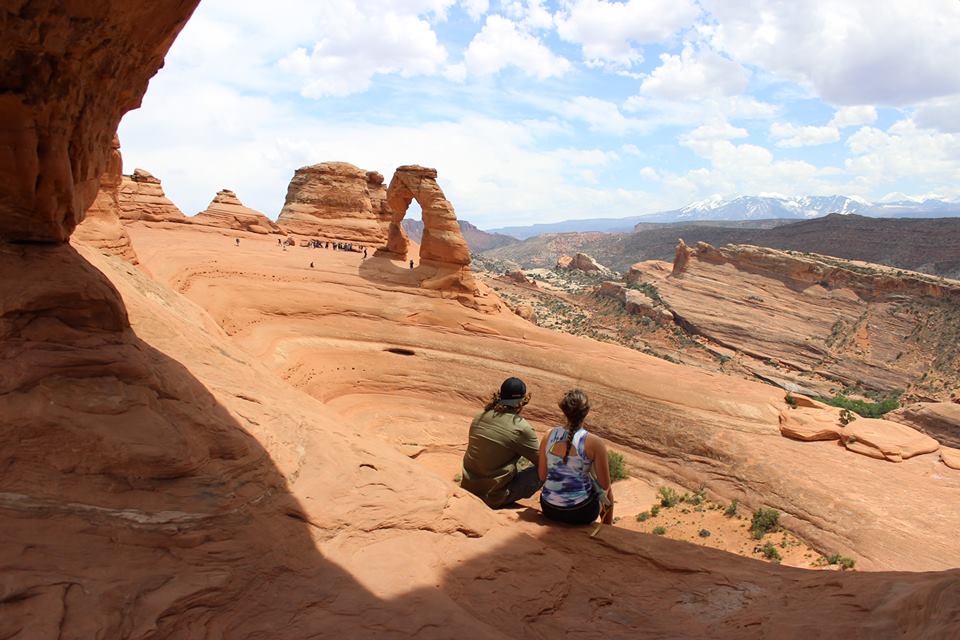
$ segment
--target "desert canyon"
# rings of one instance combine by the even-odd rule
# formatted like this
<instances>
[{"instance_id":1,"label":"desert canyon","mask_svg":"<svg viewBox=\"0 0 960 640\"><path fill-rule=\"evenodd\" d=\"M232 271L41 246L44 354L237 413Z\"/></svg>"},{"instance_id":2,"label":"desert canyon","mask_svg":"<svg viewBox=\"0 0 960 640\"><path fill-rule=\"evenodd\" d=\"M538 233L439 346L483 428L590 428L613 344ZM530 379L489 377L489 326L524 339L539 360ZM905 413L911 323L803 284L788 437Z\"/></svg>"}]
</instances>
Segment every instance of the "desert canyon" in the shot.
<instances>
[{"instance_id":1,"label":"desert canyon","mask_svg":"<svg viewBox=\"0 0 960 640\"><path fill-rule=\"evenodd\" d=\"M558 269L496 274L478 269L440 182L444 169L402 164L390 175L322 158L292 172L285 203L276 221L242 204L243 184L219 191L206 211L187 218L146 169L123 177L117 126L124 112L136 108L197 0L79 3L22 0L0 7L0 143L0 451L0 638L545 638L567 633L589 638L956 638L960 632L960 446L955 349L934 366L935 349L954 342L960 282L820 256L744 246L677 245L674 262L642 261L621 277L589 256L570 255ZM594 401L589 426L624 457L628 477L616 483L618 521L597 531L548 524L534 498L515 509L491 510L456 483L470 420L503 378L519 374L533 393L525 414L540 433L562 421L555 400L570 387L584 388ZM552 304L576 309L605 304L618 322L650 326L643 346L550 325L544 318ZM854 419L812 397L855 384L869 390L901 389L917 401L885 417ZM777 509L782 528L759 542L748 537L750 513ZM424 212L420 242L409 239L402 223L414 199ZM645 519L662 486L688 497ZM699 343L668 361L660 352L667 340ZM310 240L350 243L370 253L316 248ZM763 557L761 542L777 548L780 564ZM850 559L856 570L841 570L832 556ZM565 276L579 288L567 291L555 283Z\"/></svg>"}]
</instances>

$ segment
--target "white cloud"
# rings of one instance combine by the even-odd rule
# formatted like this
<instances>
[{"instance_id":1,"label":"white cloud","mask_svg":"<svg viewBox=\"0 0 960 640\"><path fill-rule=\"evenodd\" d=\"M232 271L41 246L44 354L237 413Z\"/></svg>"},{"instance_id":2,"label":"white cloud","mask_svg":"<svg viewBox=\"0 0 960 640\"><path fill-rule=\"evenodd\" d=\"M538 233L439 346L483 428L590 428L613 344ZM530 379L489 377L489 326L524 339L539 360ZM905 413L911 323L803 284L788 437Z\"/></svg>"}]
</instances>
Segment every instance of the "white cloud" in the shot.
<instances>
[{"instance_id":1,"label":"white cloud","mask_svg":"<svg viewBox=\"0 0 960 640\"><path fill-rule=\"evenodd\" d=\"M554 107L555 112L567 118L585 122L590 131L615 134L622 134L633 131L637 132L648 131L650 127L648 123L643 120L625 117L615 103L593 97L579 96Z\"/></svg>"},{"instance_id":2,"label":"white cloud","mask_svg":"<svg viewBox=\"0 0 960 640\"><path fill-rule=\"evenodd\" d=\"M930 191L939 190L956 196L960 190L960 134L943 133L920 128L910 118L895 123L885 131L872 127L863 127L848 138L846 144L853 156L846 159L845 168L850 175L856 176L864 187L871 189L893 184L900 180L909 179L919 181L920 188Z\"/></svg>"},{"instance_id":3,"label":"white cloud","mask_svg":"<svg viewBox=\"0 0 960 640\"><path fill-rule=\"evenodd\" d=\"M789 123L773 123L770 128L770 135L775 140L778 147L793 148L820 145L840 141L840 131L834 126L799 126Z\"/></svg>"},{"instance_id":4,"label":"white cloud","mask_svg":"<svg viewBox=\"0 0 960 640\"><path fill-rule=\"evenodd\" d=\"M933 129L948 133L960 133L960 95L949 98L935 99L919 105L914 115L913 119L919 127Z\"/></svg>"},{"instance_id":5,"label":"white cloud","mask_svg":"<svg viewBox=\"0 0 960 640\"><path fill-rule=\"evenodd\" d=\"M489 0L461 0L460 3L464 10L472 20L477 21L489 10Z\"/></svg>"},{"instance_id":6,"label":"white cloud","mask_svg":"<svg viewBox=\"0 0 960 640\"><path fill-rule=\"evenodd\" d=\"M715 119L698 127L680 138L682 143L697 141L727 140L745 137L749 135L747 130L739 127L735 127L725 120Z\"/></svg>"},{"instance_id":7,"label":"white cloud","mask_svg":"<svg viewBox=\"0 0 960 640\"><path fill-rule=\"evenodd\" d=\"M925 0L920 6L912 0L886 0L880 4L872 0L812 0L808 2L771 2L767 0L701 0L717 22L712 42L741 63L758 66L812 88L823 100L840 105L882 105L903 106L926 99L960 93L960 65L944 62L960 49L960 3L955 0Z\"/></svg>"},{"instance_id":8,"label":"white cloud","mask_svg":"<svg viewBox=\"0 0 960 640\"><path fill-rule=\"evenodd\" d=\"M853 106L845 107L838 109L828 125L840 129L852 126L867 125L872 124L878 118L876 110L873 106L859 106Z\"/></svg>"},{"instance_id":9,"label":"white cloud","mask_svg":"<svg viewBox=\"0 0 960 640\"><path fill-rule=\"evenodd\" d=\"M722 56L707 47L696 48L691 45L686 45L680 55L660 54L661 64L641 83L641 94L676 100L694 100L712 96L728 96L740 93L746 88L750 73L739 64Z\"/></svg>"},{"instance_id":10,"label":"white cloud","mask_svg":"<svg viewBox=\"0 0 960 640\"><path fill-rule=\"evenodd\" d=\"M551 29L554 24L554 16L544 5L544 0L501 0L501 10L504 15L530 29L538 30Z\"/></svg>"},{"instance_id":11,"label":"white cloud","mask_svg":"<svg viewBox=\"0 0 960 640\"><path fill-rule=\"evenodd\" d=\"M692 24L701 11L692 0L629 0L624 3L601 0L574 0L557 19L557 32L563 40L581 45L586 63L596 66L630 67L643 61L642 51L635 44L648 44L666 41L681 29Z\"/></svg>"},{"instance_id":12,"label":"white cloud","mask_svg":"<svg viewBox=\"0 0 960 640\"><path fill-rule=\"evenodd\" d=\"M543 79L563 75L571 69L569 61L562 57L556 55L535 36L525 31L514 22L498 15L492 15L487 17L484 27L471 41L464 55L464 60L470 73L485 75L494 74L510 66L517 67L528 75Z\"/></svg>"},{"instance_id":13,"label":"white cloud","mask_svg":"<svg viewBox=\"0 0 960 640\"><path fill-rule=\"evenodd\" d=\"M639 175L647 179L656 181L660 179L659 173L653 167L645 166L639 170Z\"/></svg>"},{"instance_id":14,"label":"white cloud","mask_svg":"<svg viewBox=\"0 0 960 640\"><path fill-rule=\"evenodd\" d=\"M337 29L330 29L324 38L316 42L310 53L301 46L279 62L280 68L303 78L302 94L307 97L342 96L366 90L375 74L398 73L402 76L431 75L441 68L447 57L446 49L440 44L432 27L426 20L410 14L380 13L361 16L355 9L347 16L337 16Z\"/></svg>"}]
</instances>

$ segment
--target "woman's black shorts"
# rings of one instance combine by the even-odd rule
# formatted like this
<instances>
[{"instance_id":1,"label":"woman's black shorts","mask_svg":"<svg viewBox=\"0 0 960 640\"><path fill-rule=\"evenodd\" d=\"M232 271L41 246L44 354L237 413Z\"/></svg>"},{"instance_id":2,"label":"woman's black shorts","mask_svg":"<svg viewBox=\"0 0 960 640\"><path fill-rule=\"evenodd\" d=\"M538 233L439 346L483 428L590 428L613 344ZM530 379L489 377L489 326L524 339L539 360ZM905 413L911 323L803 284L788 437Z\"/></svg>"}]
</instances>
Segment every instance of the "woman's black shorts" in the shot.
<instances>
[{"instance_id":1,"label":"woman's black shorts","mask_svg":"<svg viewBox=\"0 0 960 640\"><path fill-rule=\"evenodd\" d=\"M543 514L548 518L555 521L576 525L582 525L591 523L595 521L599 515L600 511L600 504L599 497L594 493L591 497L581 504L572 507L562 508L552 505L547 502L541 497L540 503Z\"/></svg>"}]
</instances>

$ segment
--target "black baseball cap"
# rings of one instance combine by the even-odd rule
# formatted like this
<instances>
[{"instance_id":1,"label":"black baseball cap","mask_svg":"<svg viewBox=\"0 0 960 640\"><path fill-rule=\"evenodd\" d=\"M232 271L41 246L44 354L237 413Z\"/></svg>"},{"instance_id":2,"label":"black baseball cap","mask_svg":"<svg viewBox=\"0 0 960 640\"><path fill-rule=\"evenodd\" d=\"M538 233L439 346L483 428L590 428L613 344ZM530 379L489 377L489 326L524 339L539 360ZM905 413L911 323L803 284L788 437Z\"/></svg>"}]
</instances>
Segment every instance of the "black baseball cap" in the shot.
<instances>
[{"instance_id":1,"label":"black baseball cap","mask_svg":"<svg viewBox=\"0 0 960 640\"><path fill-rule=\"evenodd\" d=\"M509 377L501 384L500 391L500 398L499 403L511 407L517 407L526 396L526 386L524 382L518 378L514 377Z\"/></svg>"}]
</instances>

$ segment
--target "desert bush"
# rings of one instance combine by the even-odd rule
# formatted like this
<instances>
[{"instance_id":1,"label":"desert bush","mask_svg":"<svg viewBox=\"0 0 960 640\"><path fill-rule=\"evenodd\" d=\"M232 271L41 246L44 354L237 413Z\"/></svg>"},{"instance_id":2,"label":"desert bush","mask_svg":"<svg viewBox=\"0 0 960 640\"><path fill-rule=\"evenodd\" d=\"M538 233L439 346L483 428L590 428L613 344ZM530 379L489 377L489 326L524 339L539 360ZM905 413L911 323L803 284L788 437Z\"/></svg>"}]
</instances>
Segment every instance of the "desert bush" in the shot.
<instances>
[{"instance_id":1,"label":"desert bush","mask_svg":"<svg viewBox=\"0 0 960 640\"><path fill-rule=\"evenodd\" d=\"M752 518L750 530L753 538L759 540L767 533L775 531L779 528L779 518L780 514L777 510L761 508L755 513Z\"/></svg>"},{"instance_id":2,"label":"desert bush","mask_svg":"<svg viewBox=\"0 0 960 640\"><path fill-rule=\"evenodd\" d=\"M846 427L851 423L856 420L856 416L850 410L846 409L842 409L839 416L839 421L842 427Z\"/></svg>"},{"instance_id":3,"label":"desert bush","mask_svg":"<svg viewBox=\"0 0 960 640\"><path fill-rule=\"evenodd\" d=\"M738 499L733 499L728 507L724 510L724 515L728 517L733 517L737 515L738 503Z\"/></svg>"},{"instance_id":4,"label":"desert bush","mask_svg":"<svg viewBox=\"0 0 960 640\"><path fill-rule=\"evenodd\" d=\"M620 452L608 451L608 461L611 481L613 482L625 479L628 477L623 455Z\"/></svg>"},{"instance_id":5,"label":"desert bush","mask_svg":"<svg viewBox=\"0 0 960 640\"><path fill-rule=\"evenodd\" d=\"M679 495L676 491L669 487L664 486L659 489L658 493L660 501L660 505L664 507L669 508L676 506L680 501L681 499Z\"/></svg>"},{"instance_id":6,"label":"desert bush","mask_svg":"<svg viewBox=\"0 0 960 640\"><path fill-rule=\"evenodd\" d=\"M787 393L785 397L785 401L788 406L793 409L796 409L798 405L796 398L789 393Z\"/></svg>"},{"instance_id":7,"label":"desert bush","mask_svg":"<svg viewBox=\"0 0 960 640\"><path fill-rule=\"evenodd\" d=\"M639 522L643 522L647 520L651 517L651 515L649 511L645 511L638 514L637 513L636 520Z\"/></svg>"},{"instance_id":8,"label":"desert bush","mask_svg":"<svg viewBox=\"0 0 960 640\"><path fill-rule=\"evenodd\" d=\"M868 418L879 418L891 411L899 408L899 397L891 397L875 402L871 402L849 398L842 394L837 394L831 398L820 397L819 400L829 405L854 412L860 416Z\"/></svg>"},{"instance_id":9,"label":"desert bush","mask_svg":"<svg viewBox=\"0 0 960 640\"><path fill-rule=\"evenodd\" d=\"M761 547L760 548L760 553L767 559L774 563L780 563L782 560L782 556L772 543L768 542Z\"/></svg>"},{"instance_id":10,"label":"desert bush","mask_svg":"<svg viewBox=\"0 0 960 640\"><path fill-rule=\"evenodd\" d=\"M666 528L662 526L658 526L653 529L653 534L662 536L667 532Z\"/></svg>"},{"instance_id":11,"label":"desert bush","mask_svg":"<svg viewBox=\"0 0 960 640\"><path fill-rule=\"evenodd\" d=\"M650 509L650 515L651 517L655 517L658 515L661 508L660 504L654 504Z\"/></svg>"},{"instance_id":12,"label":"desert bush","mask_svg":"<svg viewBox=\"0 0 960 640\"><path fill-rule=\"evenodd\" d=\"M832 565L839 565L842 570L849 570L854 568L855 564L855 560L851 558L843 556L838 553L830 555L827 559L827 564Z\"/></svg>"}]
</instances>

